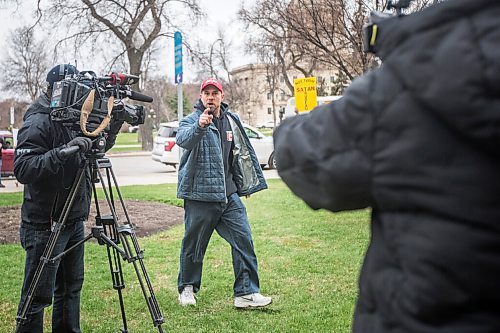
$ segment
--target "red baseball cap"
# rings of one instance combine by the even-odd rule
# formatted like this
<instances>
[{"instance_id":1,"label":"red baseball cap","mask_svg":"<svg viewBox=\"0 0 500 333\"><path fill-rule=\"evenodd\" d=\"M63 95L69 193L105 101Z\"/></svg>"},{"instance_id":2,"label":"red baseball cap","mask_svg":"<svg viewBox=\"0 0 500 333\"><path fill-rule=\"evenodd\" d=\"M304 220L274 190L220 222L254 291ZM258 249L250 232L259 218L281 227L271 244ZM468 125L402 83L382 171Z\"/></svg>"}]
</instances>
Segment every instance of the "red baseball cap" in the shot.
<instances>
[{"instance_id":1,"label":"red baseball cap","mask_svg":"<svg viewBox=\"0 0 500 333\"><path fill-rule=\"evenodd\" d=\"M211 85L215 87L222 93L223 93L223 90L221 82L214 78L208 78L203 81L201 85L200 92L201 93L207 86Z\"/></svg>"}]
</instances>

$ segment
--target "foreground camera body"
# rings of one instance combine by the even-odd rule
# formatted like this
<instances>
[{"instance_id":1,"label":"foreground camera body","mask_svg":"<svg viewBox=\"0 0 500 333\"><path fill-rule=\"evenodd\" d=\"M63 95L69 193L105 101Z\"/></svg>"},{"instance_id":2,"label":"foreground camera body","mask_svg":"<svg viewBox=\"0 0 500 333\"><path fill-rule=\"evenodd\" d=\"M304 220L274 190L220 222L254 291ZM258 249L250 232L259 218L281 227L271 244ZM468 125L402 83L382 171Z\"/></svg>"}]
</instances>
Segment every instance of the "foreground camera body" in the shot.
<instances>
[{"instance_id":1,"label":"foreground camera body","mask_svg":"<svg viewBox=\"0 0 500 333\"><path fill-rule=\"evenodd\" d=\"M387 6L387 10L395 9L395 16L388 13L378 12L377 11L371 12L370 20L363 28L363 48L364 52L368 53L377 54L379 50L380 46L378 42L379 35L385 31L382 27L386 21L391 18L396 16L403 16L402 10L408 8L413 0L400 0L396 2L389 0Z\"/></svg>"},{"instance_id":2,"label":"foreground camera body","mask_svg":"<svg viewBox=\"0 0 500 333\"><path fill-rule=\"evenodd\" d=\"M124 121L133 126L143 124L145 120L145 111L144 106L130 105L123 103L122 99L127 97L144 102L152 102L152 98L130 90L130 85L138 82L139 78L136 76L112 73L109 77L97 77L93 71L85 71L66 77L60 81L54 82L50 104L52 120L64 123L69 126L77 125L81 127L83 132L87 135L86 129L91 132L97 130L104 123L103 128L99 132L106 129L111 116L118 121ZM84 120L82 116L83 112L87 113Z\"/></svg>"}]
</instances>

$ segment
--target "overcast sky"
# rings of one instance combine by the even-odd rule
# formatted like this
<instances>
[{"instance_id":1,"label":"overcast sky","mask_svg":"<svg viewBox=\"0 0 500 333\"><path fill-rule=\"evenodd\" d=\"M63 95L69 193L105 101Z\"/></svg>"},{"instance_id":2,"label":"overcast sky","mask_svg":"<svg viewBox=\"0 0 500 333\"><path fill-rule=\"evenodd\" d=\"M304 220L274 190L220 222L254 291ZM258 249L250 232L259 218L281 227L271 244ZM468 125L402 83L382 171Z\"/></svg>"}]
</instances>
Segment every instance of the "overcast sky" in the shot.
<instances>
[{"instance_id":1,"label":"overcast sky","mask_svg":"<svg viewBox=\"0 0 500 333\"><path fill-rule=\"evenodd\" d=\"M232 62L233 67L241 66L249 62L248 57L243 56L243 36L242 25L236 21L236 17L237 12L243 0L199 0L201 7L206 11L207 15L206 21L198 24L199 29L194 29L193 33L197 34L209 43L217 39L217 31L218 27L226 28L228 32L228 36L233 44L234 50ZM31 0L22 0L23 5L17 13L13 13L13 9L6 9L4 4L0 11L0 22L2 22L2 27L0 30L0 47L4 49L10 31L20 25L29 23L31 19L31 14L30 10L37 1ZM173 77L173 71L174 65L173 52L169 51L173 48L173 41L165 41L167 51L160 57L165 58L165 69L170 77ZM190 73L189 63L184 61L185 78L187 80L194 75ZM4 57L5 53L0 50L0 59Z\"/></svg>"}]
</instances>

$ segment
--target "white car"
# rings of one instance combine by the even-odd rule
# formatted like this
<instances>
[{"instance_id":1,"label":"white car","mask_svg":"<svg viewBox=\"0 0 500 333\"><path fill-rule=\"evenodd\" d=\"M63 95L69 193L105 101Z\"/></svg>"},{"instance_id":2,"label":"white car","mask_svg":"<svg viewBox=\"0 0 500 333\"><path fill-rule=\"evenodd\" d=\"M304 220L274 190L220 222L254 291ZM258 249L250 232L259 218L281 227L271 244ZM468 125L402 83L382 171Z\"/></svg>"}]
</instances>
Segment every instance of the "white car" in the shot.
<instances>
[{"instance_id":1,"label":"white car","mask_svg":"<svg viewBox=\"0 0 500 333\"><path fill-rule=\"evenodd\" d=\"M159 162L176 167L179 163L179 148L175 142L175 137L177 132L178 126L178 121L172 121L174 122L161 123L156 137L155 137L153 142L152 159Z\"/></svg>"},{"instance_id":2,"label":"white car","mask_svg":"<svg viewBox=\"0 0 500 333\"><path fill-rule=\"evenodd\" d=\"M263 129L265 128L269 128L271 129L275 127L274 121L270 120L263 123L257 125L257 128ZM279 125L279 120L276 125L276 126Z\"/></svg>"},{"instance_id":3,"label":"white car","mask_svg":"<svg viewBox=\"0 0 500 333\"><path fill-rule=\"evenodd\" d=\"M137 132L139 128L139 126L129 126L128 128L128 132L131 133L137 133Z\"/></svg>"},{"instance_id":4,"label":"white car","mask_svg":"<svg viewBox=\"0 0 500 333\"><path fill-rule=\"evenodd\" d=\"M152 155L153 160L172 166L176 168L179 163L179 146L174 142L178 127L178 121L173 122L165 123L160 124L158 133L154 140ZM276 168L276 164L274 156L274 149L273 138L270 136L265 136L255 128L247 124L242 124L245 130L255 151L261 167L267 166L272 169Z\"/></svg>"}]
</instances>

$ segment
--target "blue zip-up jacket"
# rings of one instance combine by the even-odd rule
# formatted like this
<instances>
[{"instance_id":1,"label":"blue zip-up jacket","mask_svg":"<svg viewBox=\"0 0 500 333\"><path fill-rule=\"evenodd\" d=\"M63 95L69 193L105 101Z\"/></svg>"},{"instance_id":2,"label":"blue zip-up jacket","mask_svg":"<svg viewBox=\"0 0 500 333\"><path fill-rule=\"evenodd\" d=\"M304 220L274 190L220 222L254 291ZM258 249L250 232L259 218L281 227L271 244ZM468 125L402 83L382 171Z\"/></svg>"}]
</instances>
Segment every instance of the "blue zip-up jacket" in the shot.
<instances>
[{"instance_id":1,"label":"blue zip-up jacket","mask_svg":"<svg viewBox=\"0 0 500 333\"><path fill-rule=\"evenodd\" d=\"M192 113L180 122L175 142L184 150L180 161L179 170L177 196L183 199L212 202L226 202L227 198L226 192L223 160L219 132L213 123L205 128L199 126L198 121L200 116L205 109L200 99ZM227 104L222 103L221 108L227 114L233 133L234 142L232 168L238 195L243 196L268 188L254 150L237 114L230 112Z\"/></svg>"}]
</instances>

